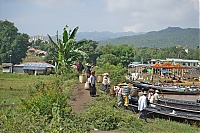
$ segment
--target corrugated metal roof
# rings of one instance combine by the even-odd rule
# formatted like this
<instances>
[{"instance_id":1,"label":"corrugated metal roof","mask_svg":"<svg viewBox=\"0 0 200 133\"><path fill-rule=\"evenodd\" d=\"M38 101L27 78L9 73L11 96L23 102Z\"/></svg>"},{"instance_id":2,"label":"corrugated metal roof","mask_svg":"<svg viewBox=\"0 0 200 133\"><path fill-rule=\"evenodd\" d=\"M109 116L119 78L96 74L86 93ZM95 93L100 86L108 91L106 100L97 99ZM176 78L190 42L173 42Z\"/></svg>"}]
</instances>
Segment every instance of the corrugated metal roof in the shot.
<instances>
[{"instance_id":1,"label":"corrugated metal roof","mask_svg":"<svg viewBox=\"0 0 200 133\"><path fill-rule=\"evenodd\" d=\"M2 63L2 67L10 67L14 64L11 63Z\"/></svg>"},{"instance_id":2,"label":"corrugated metal roof","mask_svg":"<svg viewBox=\"0 0 200 133\"><path fill-rule=\"evenodd\" d=\"M56 67L50 64L46 63L31 62L26 62L28 63L24 63L24 65L23 69L24 69L28 70L26 69L31 70L45 70L47 68L52 68Z\"/></svg>"},{"instance_id":3,"label":"corrugated metal roof","mask_svg":"<svg viewBox=\"0 0 200 133\"><path fill-rule=\"evenodd\" d=\"M47 68L45 67L38 67L30 66L28 67L23 67L24 70L45 70Z\"/></svg>"}]
</instances>

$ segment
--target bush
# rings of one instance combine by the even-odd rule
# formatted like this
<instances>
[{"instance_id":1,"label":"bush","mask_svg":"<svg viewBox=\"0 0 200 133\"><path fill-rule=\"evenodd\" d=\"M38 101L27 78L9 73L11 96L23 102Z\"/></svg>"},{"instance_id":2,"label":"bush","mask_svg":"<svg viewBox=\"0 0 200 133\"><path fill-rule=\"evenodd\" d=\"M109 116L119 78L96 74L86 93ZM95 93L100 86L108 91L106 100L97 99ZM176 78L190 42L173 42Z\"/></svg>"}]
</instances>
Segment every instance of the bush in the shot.
<instances>
[{"instance_id":1,"label":"bush","mask_svg":"<svg viewBox=\"0 0 200 133\"><path fill-rule=\"evenodd\" d=\"M96 98L94 102L88 105L88 109L81 113L79 115L87 125L90 125L90 128L97 128L97 129L106 131L113 130L117 130L125 127L129 128L133 126L131 125L135 125L142 126L139 124L135 124L136 120L136 119L130 111L126 110L123 109L125 108L118 107L116 103L116 99L105 94L104 94Z\"/></svg>"},{"instance_id":2,"label":"bush","mask_svg":"<svg viewBox=\"0 0 200 133\"><path fill-rule=\"evenodd\" d=\"M98 67L96 67L92 68L96 71L96 74L102 74L106 72L108 72L110 75L111 83L112 85L116 85L120 82L126 82L125 75L124 77L121 75L124 75L126 71L122 66L123 65L119 64L117 66L109 64L110 63L106 63L102 68Z\"/></svg>"}]
</instances>

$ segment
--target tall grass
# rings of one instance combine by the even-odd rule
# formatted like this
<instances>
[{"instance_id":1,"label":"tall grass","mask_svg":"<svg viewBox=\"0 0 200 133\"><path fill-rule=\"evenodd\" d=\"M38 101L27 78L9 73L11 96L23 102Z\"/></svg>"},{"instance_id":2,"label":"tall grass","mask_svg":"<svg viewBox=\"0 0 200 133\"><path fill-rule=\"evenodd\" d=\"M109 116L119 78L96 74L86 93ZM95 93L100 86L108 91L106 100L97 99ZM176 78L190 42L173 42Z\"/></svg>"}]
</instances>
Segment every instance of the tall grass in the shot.
<instances>
[{"instance_id":1,"label":"tall grass","mask_svg":"<svg viewBox=\"0 0 200 133\"><path fill-rule=\"evenodd\" d=\"M37 76L25 74L9 73L2 73L2 71L0 71L0 100L7 103L8 104L15 103L19 103L19 98L24 98L28 93L29 89L37 83L41 81L46 82L52 82L56 80L57 79L55 76L51 75L39 75Z\"/></svg>"}]
</instances>

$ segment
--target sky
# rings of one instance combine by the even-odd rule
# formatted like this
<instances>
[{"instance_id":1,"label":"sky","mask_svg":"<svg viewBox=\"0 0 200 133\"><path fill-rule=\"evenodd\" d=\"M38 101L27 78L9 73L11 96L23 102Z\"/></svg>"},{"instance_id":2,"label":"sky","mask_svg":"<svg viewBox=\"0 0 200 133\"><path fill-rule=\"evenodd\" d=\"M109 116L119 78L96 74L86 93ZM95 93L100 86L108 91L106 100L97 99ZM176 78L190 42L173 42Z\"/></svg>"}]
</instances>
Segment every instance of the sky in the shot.
<instances>
[{"instance_id":1,"label":"sky","mask_svg":"<svg viewBox=\"0 0 200 133\"><path fill-rule=\"evenodd\" d=\"M126 32L130 31L137 32L143 32L156 31L164 29L168 27L195 28L199 28L199 19L200 21L199 13L200 9L199 2L200 0L0 0L0 20L7 20L13 23L18 29L20 33L26 33L29 35L55 35L57 31L61 34L65 25L69 25L69 29L73 29L78 26L79 28L78 32L106 31L115 32Z\"/></svg>"}]
</instances>

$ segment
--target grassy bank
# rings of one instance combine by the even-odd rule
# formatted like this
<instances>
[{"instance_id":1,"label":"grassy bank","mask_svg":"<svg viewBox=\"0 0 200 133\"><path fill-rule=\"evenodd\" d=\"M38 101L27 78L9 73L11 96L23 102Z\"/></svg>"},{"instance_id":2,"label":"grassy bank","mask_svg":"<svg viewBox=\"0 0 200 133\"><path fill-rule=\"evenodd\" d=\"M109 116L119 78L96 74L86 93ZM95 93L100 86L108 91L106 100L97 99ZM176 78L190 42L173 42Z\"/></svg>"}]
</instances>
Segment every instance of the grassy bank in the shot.
<instances>
[{"instance_id":1,"label":"grassy bank","mask_svg":"<svg viewBox=\"0 0 200 133\"><path fill-rule=\"evenodd\" d=\"M41 75L37 76L25 74L21 74L7 73L2 73L2 71L0 71L0 101L4 102L8 104L19 103L19 98L24 98L28 93L31 87L33 87L39 83L40 82L52 82L56 80L56 77L51 75Z\"/></svg>"},{"instance_id":2,"label":"grassy bank","mask_svg":"<svg viewBox=\"0 0 200 133\"><path fill-rule=\"evenodd\" d=\"M146 132L151 133L178 133L176 132L185 133L196 133L200 132L200 129L194 125L189 125L185 123L181 123L168 120L158 119L149 119L149 123L137 119L138 114L134 114L130 111L126 110L122 107L118 107L116 103L116 97L114 97L104 93L100 93L101 87L101 83L97 83L97 88L99 92L99 96L95 98L95 100L88 104L85 109L77 114L72 113L70 105L65 102L68 97L70 93L66 92L74 90L74 85L77 84L77 80L69 75L69 78L65 77L45 76L38 76L22 74L10 74L0 73L0 95L1 101L5 101L6 103L1 103L0 116L0 132L60 132L86 133L90 130L96 128L100 130L108 130L106 131L114 130L119 131L123 133L142 133ZM19 104L21 108L15 108L12 103ZM24 103L21 103L20 98L24 99ZM30 93L30 90L36 90L34 91ZM56 82L60 82L57 85Z\"/></svg>"},{"instance_id":3,"label":"grassy bank","mask_svg":"<svg viewBox=\"0 0 200 133\"><path fill-rule=\"evenodd\" d=\"M147 124L144 120L138 119L139 114L133 114L131 110L126 110L122 107L118 107L116 104L116 98L111 96L107 95L105 93L97 97L93 103L88 104L88 105L87 109L79 114L81 118L83 118L85 123L91 125L91 128L96 128L100 130L117 130L122 132L123 133L162 133L196 133L200 132L200 129L196 126L194 125L192 126L185 123L181 123L173 121L162 119L157 118L153 119L148 118L148 122Z\"/></svg>"}]
</instances>

